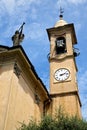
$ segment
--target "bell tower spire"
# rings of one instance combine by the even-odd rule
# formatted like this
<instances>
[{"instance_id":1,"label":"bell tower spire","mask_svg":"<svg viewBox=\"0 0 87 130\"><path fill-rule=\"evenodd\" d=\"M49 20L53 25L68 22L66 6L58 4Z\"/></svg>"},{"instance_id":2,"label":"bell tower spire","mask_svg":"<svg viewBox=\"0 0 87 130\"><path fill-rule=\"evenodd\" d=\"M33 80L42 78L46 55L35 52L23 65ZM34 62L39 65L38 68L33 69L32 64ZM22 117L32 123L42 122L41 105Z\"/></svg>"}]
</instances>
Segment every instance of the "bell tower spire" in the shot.
<instances>
[{"instance_id":1,"label":"bell tower spire","mask_svg":"<svg viewBox=\"0 0 87 130\"><path fill-rule=\"evenodd\" d=\"M78 88L76 76L78 71L75 59L74 45L77 44L77 40L74 27L74 24L69 24L65 21L63 19L63 14L64 12L62 8L60 8L60 14L59 16L60 18L56 23L53 28L51 28L47 29L47 31L50 43L50 53L49 57L50 69L50 94L52 98L53 103L51 109L52 107L52 112L55 113L55 110L61 106L64 110L65 112L71 116L76 116L81 117L81 112L80 110L81 104L78 92Z\"/></svg>"}]
</instances>

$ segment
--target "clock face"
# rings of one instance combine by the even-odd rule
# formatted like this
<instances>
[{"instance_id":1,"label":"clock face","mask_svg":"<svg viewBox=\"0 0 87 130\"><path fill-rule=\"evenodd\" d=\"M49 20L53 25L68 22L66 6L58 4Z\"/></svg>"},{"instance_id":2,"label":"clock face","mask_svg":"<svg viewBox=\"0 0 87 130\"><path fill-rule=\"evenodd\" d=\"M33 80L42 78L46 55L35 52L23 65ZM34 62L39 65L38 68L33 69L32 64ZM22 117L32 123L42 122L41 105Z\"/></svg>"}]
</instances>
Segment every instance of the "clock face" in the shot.
<instances>
[{"instance_id":1,"label":"clock face","mask_svg":"<svg viewBox=\"0 0 87 130\"><path fill-rule=\"evenodd\" d=\"M64 81L68 79L70 75L70 71L68 69L64 68L62 68L58 69L55 73L55 75L54 75L56 80L60 81Z\"/></svg>"}]
</instances>

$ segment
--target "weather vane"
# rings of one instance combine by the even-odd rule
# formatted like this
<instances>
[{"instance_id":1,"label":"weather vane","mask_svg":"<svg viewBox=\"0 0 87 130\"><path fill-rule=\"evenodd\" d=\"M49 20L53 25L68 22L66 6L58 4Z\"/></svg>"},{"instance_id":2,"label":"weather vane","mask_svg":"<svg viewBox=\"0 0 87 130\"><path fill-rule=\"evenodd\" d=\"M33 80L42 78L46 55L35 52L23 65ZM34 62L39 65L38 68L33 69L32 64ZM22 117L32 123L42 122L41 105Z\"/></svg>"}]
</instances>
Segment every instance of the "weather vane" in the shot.
<instances>
[{"instance_id":1,"label":"weather vane","mask_svg":"<svg viewBox=\"0 0 87 130\"><path fill-rule=\"evenodd\" d=\"M62 18L63 16L64 10L61 6L60 9L60 13L59 17Z\"/></svg>"},{"instance_id":2,"label":"weather vane","mask_svg":"<svg viewBox=\"0 0 87 130\"><path fill-rule=\"evenodd\" d=\"M23 41L24 37L24 34L22 33L23 31L23 27L25 23L24 21L23 23L19 29L17 30L16 31L14 35L12 36L13 46L17 46L21 44L20 43Z\"/></svg>"}]
</instances>

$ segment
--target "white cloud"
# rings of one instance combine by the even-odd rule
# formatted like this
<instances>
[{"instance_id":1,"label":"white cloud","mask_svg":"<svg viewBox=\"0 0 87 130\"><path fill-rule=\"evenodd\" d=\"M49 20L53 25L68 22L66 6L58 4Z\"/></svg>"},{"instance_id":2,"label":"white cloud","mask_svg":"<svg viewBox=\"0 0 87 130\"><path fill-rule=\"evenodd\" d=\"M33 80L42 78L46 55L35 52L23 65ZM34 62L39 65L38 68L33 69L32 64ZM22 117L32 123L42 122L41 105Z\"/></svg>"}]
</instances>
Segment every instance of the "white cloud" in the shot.
<instances>
[{"instance_id":1,"label":"white cloud","mask_svg":"<svg viewBox=\"0 0 87 130\"><path fill-rule=\"evenodd\" d=\"M24 16L21 14L25 13L23 14L29 15L29 13L28 13L30 8L31 8L32 3L34 5L39 5L41 1L42 0L1 0L0 3L0 16L2 16L5 12L6 15L10 15L12 18L14 16L15 17L20 14L20 15Z\"/></svg>"},{"instance_id":2,"label":"white cloud","mask_svg":"<svg viewBox=\"0 0 87 130\"><path fill-rule=\"evenodd\" d=\"M86 2L86 0L67 0L67 2L77 5L78 4L82 4Z\"/></svg>"},{"instance_id":3,"label":"white cloud","mask_svg":"<svg viewBox=\"0 0 87 130\"><path fill-rule=\"evenodd\" d=\"M43 39L43 38L45 34L45 33L41 24L42 23L33 23L29 26L27 26L26 31L27 32L29 33L24 35L26 35L26 38L30 38L32 40L38 40Z\"/></svg>"},{"instance_id":4,"label":"white cloud","mask_svg":"<svg viewBox=\"0 0 87 130\"><path fill-rule=\"evenodd\" d=\"M65 0L67 1L63 0L58 0L57 4L58 4L60 8L60 6L65 7L70 5L67 4L75 4L73 5L83 4L87 2L87 0Z\"/></svg>"},{"instance_id":5,"label":"white cloud","mask_svg":"<svg viewBox=\"0 0 87 130\"><path fill-rule=\"evenodd\" d=\"M29 17L33 19L36 19L37 18L37 14L35 5L39 5L41 1L42 0L1 0L0 3L0 30L4 31L3 32L3 35L5 38L12 33L17 29L19 28L22 23L22 22L26 22L26 21L28 22ZM43 32L40 31L42 31L37 22L37 25L35 25L37 29L36 35L35 32L34 33L35 28L34 25L32 25L30 35L31 39L33 37L35 38L37 34L38 38L39 37L41 36ZM32 7L31 5L33 5L33 9ZM6 28L3 27L5 26Z\"/></svg>"},{"instance_id":6,"label":"white cloud","mask_svg":"<svg viewBox=\"0 0 87 130\"><path fill-rule=\"evenodd\" d=\"M30 17L34 20L37 19L37 10L34 8L32 8L31 11L33 13L30 13Z\"/></svg>"},{"instance_id":7,"label":"white cloud","mask_svg":"<svg viewBox=\"0 0 87 130\"><path fill-rule=\"evenodd\" d=\"M15 0L2 0L2 3L9 14L12 14L13 10L14 12L15 5L15 3L16 5Z\"/></svg>"}]
</instances>

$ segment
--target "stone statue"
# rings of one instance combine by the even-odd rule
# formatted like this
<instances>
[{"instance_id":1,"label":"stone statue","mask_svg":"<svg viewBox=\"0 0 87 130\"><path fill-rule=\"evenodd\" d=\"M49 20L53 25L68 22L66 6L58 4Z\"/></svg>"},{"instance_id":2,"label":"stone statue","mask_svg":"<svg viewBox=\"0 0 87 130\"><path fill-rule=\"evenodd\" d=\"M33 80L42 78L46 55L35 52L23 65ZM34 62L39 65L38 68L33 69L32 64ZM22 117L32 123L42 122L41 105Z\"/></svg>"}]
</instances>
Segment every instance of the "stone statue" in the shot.
<instances>
[{"instance_id":1,"label":"stone statue","mask_svg":"<svg viewBox=\"0 0 87 130\"><path fill-rule=\"evenodd\" d=\"M22 33L23 29L23 27L25 23L23 23L21 27L20 26L19 31L18 29L12 37L13 45L13 46L17 46L21 44L20 43L23 41L24 37L24 34Z\"/></svg>"}]
</instances>

